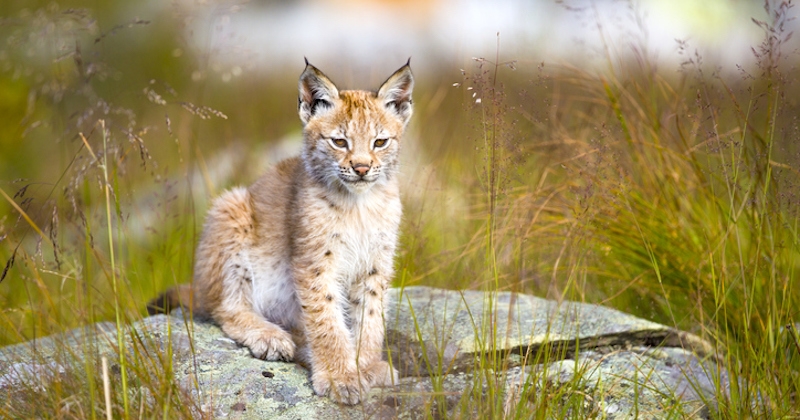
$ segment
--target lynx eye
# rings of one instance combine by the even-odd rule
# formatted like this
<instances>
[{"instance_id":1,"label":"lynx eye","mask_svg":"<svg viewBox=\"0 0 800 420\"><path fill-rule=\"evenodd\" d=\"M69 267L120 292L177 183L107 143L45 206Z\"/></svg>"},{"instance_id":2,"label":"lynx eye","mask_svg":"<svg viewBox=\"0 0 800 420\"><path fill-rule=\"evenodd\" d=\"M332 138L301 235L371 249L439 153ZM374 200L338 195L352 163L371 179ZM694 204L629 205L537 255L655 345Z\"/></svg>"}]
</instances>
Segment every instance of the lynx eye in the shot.
<instances>
[{"instance_id":1,"label":"lynx eye","mask_svg":"<svg viewBox=\"0 0 800 420\"><path fill-rule=\"evenodd\" d=\"M348 144L347 140L342 138L333 138L328 140L336 147L339 148L345 148L349 145Z\"/></svg>"},{"instance_id":2,"label":"lynx eye","mask_svg":"<svg viewBox=\"0 0 800 420\"><path fill-rule=\"evenodd\" d=\"M375 149L379 149L384 147L388 145L389 141L389 139L381 138L374 140L373 147Z\"/></svg>"}]
</instances>

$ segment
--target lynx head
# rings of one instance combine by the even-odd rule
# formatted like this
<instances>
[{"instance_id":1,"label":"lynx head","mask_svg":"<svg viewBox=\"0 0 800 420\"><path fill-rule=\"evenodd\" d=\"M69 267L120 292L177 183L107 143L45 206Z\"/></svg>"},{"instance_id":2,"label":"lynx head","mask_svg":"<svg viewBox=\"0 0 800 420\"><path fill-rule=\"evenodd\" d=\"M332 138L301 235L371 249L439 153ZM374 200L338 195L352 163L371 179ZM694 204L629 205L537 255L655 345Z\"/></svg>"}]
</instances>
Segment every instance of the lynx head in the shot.
<instances>
[{"instance_id":1,"label":"lynx head","mask_svg":"<svg viewBox=\"0 0 800 420\"><path fill-rule=\"evenodd\" d=\"M299 80L299 115L304 127L304 145L302 157L307 171L316 179L333 187L357 194L369 190L372 186L388 181L396 175L401 137L412 113L412 99L413 77L408 63L391 75L376 92L357 90L339 90L334 83L320 71L306 61L306 67Z\"/></svg>"}]
</instances>

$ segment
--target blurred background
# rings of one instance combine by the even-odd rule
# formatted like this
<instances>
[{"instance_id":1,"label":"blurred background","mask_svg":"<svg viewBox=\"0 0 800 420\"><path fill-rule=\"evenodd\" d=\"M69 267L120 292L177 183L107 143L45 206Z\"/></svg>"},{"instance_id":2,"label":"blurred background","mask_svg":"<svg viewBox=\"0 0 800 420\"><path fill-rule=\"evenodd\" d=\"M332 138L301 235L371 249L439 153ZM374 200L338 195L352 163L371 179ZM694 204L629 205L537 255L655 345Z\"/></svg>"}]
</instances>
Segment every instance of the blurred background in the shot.
<instances>
[{"instance_id":1,"label":"blurred background","mask_svg":"<svg viewBox=\"0 0 800 420\"><path fill-rule=\"evenodd\" d=\"M798 23L788 2L735 0L547 1L410 0L150 1L68 1L4 0L0 6L0 233L2 344L109 317L121 305L140 315L145 301L163 289L190 280L193 252L209 199L234 184L249 184L272 163L299 151L302 130L296 114L296 83L306 57L343 88L374 89L409 58L416 77L415 116L404 144L404 192L406 211L396 285L427 284L452 288L494 287L608 304L663 322L703 332L715 282L732 268L714 258L738 253L727 243L752 244L753 274L740 259L739 287L748 288L743 279L787 278L797 265L794 229L784 237L776 276L760 273L763 249L750 233L766 210L789 217L772 223L790 226L794 211L797 152L796 83L797 44L790 35ZM748 225L739 226L724 215L744 204L754 212Z\"/></svg>"},{"instance_id":2,"label":"blurred background","mask_svg":"<svg viewBox=\"0 0 800 420\"><path fill-rule=\"evenodd\" d=\"M164 289L191 280L194 251L210 199L233 185L249 185L272 164L299 151L303 133L297 114L297 80L306 58L343 88L375 89L410 57L415 76L414 115L402 143L404 216L394 286L425 285L455 289L511 291L600 304L698 334L720 348L741 399L719 388L720 418L796 418L800 388L800 290L800 121L796 8L787 0L586 0L339 0L218 1L214 0L76 1L2 0L0 4L0 300L0 345L19 342L99 321L115 320L118 334L146 314L145 303ZM81 378L16 398L9 419L98 407L98 393ZM168 368L160 369L148 389L160 399L152 413L180 410L182 402L170 397L174 384ZM140 374L154 365L151 355L140 355L126 363Z\"/></svg>"}]
</instances>

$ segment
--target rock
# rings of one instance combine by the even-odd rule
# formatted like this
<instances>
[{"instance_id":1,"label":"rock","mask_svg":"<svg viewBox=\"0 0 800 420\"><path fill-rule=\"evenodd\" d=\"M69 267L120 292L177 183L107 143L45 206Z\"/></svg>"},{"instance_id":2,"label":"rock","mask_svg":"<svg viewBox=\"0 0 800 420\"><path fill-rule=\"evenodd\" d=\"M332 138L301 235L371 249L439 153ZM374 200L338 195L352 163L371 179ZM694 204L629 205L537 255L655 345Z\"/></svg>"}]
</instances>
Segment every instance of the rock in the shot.
<instances>
[{"instance_id":1,"label":"rock","mask_svg":"<svg viewBox=\"0 0 800 420\"><path fill-rule=\"evenodd\" d=\"M650 347L635 346L628 349L599 349L582 351L577 360L567 359L543 365L527 367L508 376L506 406L518 405L524 392L523 385L531 378L535 378L534 396L528 395L528 401L547 393L546 387L558 389L570 384L572 389L577 388L591 395L596 404L592 411L605 418L710 418L710 408L703 402L715 399L715 385L708 369L710 365L701 363L695 354L680 348L666 348L654 349ZM721 372L722 377L716 378L724 389L729 387L727 373Z\"/></svg>"},{"instance_id":2,"label":"rock","mask_svg":"<svg viewBox=\"0 0 800 420\"><path fill-rule=\"evenodd\" d=\"M403 418L450 417L472 418L485 416L487 409L508 414L533 410L545 404L556 404L551 412L573 417L629 418L674 416L707 419L713 411L716 386L728 390L727 373L716 366L711 346L694 336L601 306L569 302L558 303L523 294L441 290L423 287L390 290L385 315L387 330L387 355L403 376L397 386L373 389L360 406L348 407L314 395L307 370L293 363L267 362L250 357L249 351L225 337L216 325L186 318L181 311L146 318L129 326L125 342L126 357L158 359L170 367L179 386L196 402L197 415L236 418L313 419ZM82 370L85 354L117 360L115 327L107 323L0 349L0 397L11 394L4 391L36 376L40 379ZM153 391L141 386L142 398L152 404Z\"/></svg>"},{"instance_id":3,"label":"rock","mask_svg":"<svg viewBox=\"0 0 800 420\"><path fill-rule=\"evenodd\" d=\"M402 372L407 375L441 373L445 365L456 371L469 367L475 354L487 347L483 343L494 343L493 351L509 352L529 357L545 347L550 351L573 353L578 349L637 344L686 348L702 356L713 354L712 347L698 337L612 309L596 305L571 302L559 303L528 295L507 292L488 294L478 291L452 291L422 287L409 287L404 289L392 289L389 294L392 304L388 305L386 312L387 332L395 360Z\"/></svg>"},{"instance_id":4,"label":"rock","mask_svg":"<svg viewBox=\"0 0 800 420\"><path fill-rule=\"evenodd\" d=\"M56 362L51 361L46 364L19 362L7 364L3 370L4 374L0 375L0 389L12 387L21 385L25 383L30 383L38 385L37 390L43 391L42 387L45 382L66 372L65 368Z\"/></svg>"}]
</instances>

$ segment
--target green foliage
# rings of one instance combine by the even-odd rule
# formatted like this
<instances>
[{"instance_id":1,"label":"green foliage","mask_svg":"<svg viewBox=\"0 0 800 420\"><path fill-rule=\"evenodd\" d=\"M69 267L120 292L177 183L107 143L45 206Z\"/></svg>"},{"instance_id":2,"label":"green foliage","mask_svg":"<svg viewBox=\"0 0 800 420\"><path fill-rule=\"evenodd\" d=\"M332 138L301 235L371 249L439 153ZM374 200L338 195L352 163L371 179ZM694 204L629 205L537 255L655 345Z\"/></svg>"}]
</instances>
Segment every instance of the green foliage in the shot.
<instances>
[{"instance_id":1,"label":"green foliage","mask_svg":"<svg viewBox=\"0 0 800 420\"><path fill-rule=\"evenodd\" d=\"M769 20L757 23L765 32L765 43L755 47L758 65L732 76L703 64L701 55L680 42L681 72L659 68L641 47L628 60L607 55L607 70L504 62L479 58L465 70L459 87L452 87L452 67L443 63L439 76L419 79L416 116L409 135L405 193L406 216L395 284L515 291L602 304L696 333L716 344L732 376L733 390L718 396L721 418L800 416L800 339L794 325L800 320L797 276L800 260L800 150L796 86L786 54L789 38L783 26L790 8L783 3L768 3ZM179 25L134 19L115 26L87 11L48 6L19 13L0 22L0 35L8 42L0 57L0 219L0 262L7 263L0 289L0 344L14 343L99 321L113 320L120 335L126 325L144 315L144 303L162 289L190 280L193 253L208 198L231 184L252 182L279 138L298 134L293 106L295 73L269 80L246 75L238 82L191 81L191 71L201 67L180 42ZM526 378L522 399L507 412L499 373L509 366L509 356L494 351L491 312L473 322L487 353L475 360L474 390L463 397L459 407L463 416L534 418L601 416L588 408L578 381L557 388L537 387L537 377ZM112 403L115 417L193 416L190 400L170 379L169 359L135 352L114 362L125 390L115 390ZM55 417L103 417L103 371L86 362L86 376L69 373L44 393L31 389L0 408L0 413L19 418L44 408ZM535 354L537 363L559 359L557 351ZM440 411L446 406L443 395L433 396Z\"/></svg>"}]
</instances>

